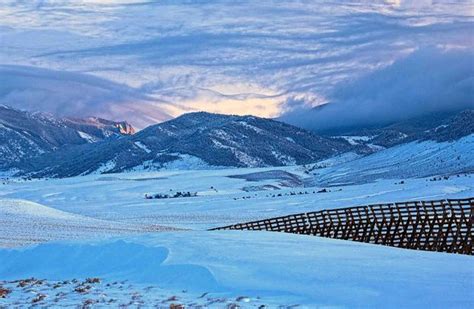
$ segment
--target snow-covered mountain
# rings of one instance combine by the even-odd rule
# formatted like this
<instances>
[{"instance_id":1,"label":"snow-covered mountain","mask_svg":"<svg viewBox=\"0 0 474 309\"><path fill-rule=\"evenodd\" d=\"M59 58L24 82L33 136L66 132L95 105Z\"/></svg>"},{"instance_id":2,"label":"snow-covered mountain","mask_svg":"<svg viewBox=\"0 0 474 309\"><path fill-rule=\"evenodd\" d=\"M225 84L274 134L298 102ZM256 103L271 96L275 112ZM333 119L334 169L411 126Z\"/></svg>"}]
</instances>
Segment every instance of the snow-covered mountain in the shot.
<instances>
[{"instance_id":1,"label":"snow-covered mountain","mask_svg":"<svg viewBox=\"0 0 474 309\"><path fill-rule=\"evenodd\" d=\"M391 124L383 127L373 128L354 128L343 133L338 134L337 136L343 138L353 145L365 145L370 147L375 150L379 150L416 141L452 142L474 133L474 108L462 111L449 113L443 113L429 114L419 117L409 119Z\"/></svg>"},{"instance_id":2,"label":"snow-covered mountain","mask_svg":"<svg viewBox=\"0 0 474 309\"><path fill-rule=\"evenodd\" d=\"M4 105L0 105L0 168L7 169L21 160L28 159L42 154L54 151L62 147L70 145L78 145L100 141L108 137L119 136L126 134L133 134L135 129L125 122L115 122L103 119L93 117L84 119L64 118L57 118L49 114L43 113L30 113L25 111L21 111Z\"/></svg>"},{"instance_id":3,"label":"snow-covered mountain","mask_svg":"<svg viewBox=\"0 0 474 309\"><path fill-rule=\"evenodd\" d=\"M369 181L379 178L396 177L411 177L450 174L474 170L470 151L474 152L471 138L474 133L474 110L444 115L430 115L393 124L383 128L361 129L337 136L322 136L278 121L251 116L231 116L201 112L186 114L170 121L151 126L135 134L118 138L104 138L132 132L126 123L116 123L94 118L84 120L55 119L43 114L32 114L4 109L35 120L36 128L28 131L18 129L12 133L5 125L2 132L8 149L12 154L16 147L22 150L7 167L20 170L20 174L38 177L67 177L92 173L113 173L135 170L180 169L196 169L222 167L255 167L309 164L346 153L357 154L334 165L333 169L324 171L324 175L319 175L320 180L327 183L332 182ZM58 151L52 151L63 145L70 145ZM15 137L8 139L9 134Z\"/></svg>"},{"instance_id":4,"label":"snow-covered mountain","mask_svg":"<svg viewBox=\"0 0 474 309\"><path fill-rule=\"evenodd\" d=\"M433 117L433 116L414 119L398 123L385 128L365 131L367 134L344 136L352 145L365 145L380 149L376 152L366 156L356 157L326 169L314 168L314 174L318 183L327 185L369 182L379 179L403 179L436 176L450 177L474 172L474 110L466 110L455 114Z\"/></svg>"},{"instance_id":5,"label":"snow-covered mountain","mask_svg":"<svg viewBox=\"0 0 474 309\"><path fill-rule=\"evenodd\" d=\"M380 151L373 154L335 165L325 169L314 169L315 178L319 184L324 185L349 184L371 182L380 179L400 179L419 178L436 176L433 180L442 179L439 177L448 177L474 173L474 134L472 134L455 141L438 142L429 140L425 141L416 141L399 145L386 149Z\"/></svg>"},{"instance_id":6,"label":"snow-covered mountain","mask_svg":"<svg viewBox=\"0 0 474 309\"><path fill-rule=\"evenodd\" d=\"M249 116L231 116L199 112L187 114L170 121L148 127L134 135L117 139L109 139L99 143L74 147L58 152L44 155L36 160L23 162L19 167L36 176L49 176L65 177L96 172L107 173L120 172L135 169L154 169L179 166L186 168L192 168L210 166L251 167L278 166L310 163L355 149L347 141L321 137L305 130L273 120Z\"/></svg>"}]
</instances>

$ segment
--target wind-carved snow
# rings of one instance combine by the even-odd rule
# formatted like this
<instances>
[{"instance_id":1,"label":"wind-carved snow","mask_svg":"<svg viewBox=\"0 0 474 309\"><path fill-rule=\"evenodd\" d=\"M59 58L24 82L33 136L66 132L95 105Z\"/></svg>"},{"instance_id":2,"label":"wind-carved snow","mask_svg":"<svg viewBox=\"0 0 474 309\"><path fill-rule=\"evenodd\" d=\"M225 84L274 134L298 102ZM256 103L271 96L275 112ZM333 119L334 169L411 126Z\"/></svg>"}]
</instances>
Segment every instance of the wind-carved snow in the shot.
<instances>
[{"instance_id":1,"label":"wind-carved snow","mask_svg":"<svg viewBox=\"0 0 474 309\"><path fill-rule=\"evenodd\" d=\"M373 137L365 136L336 136L342 138L349 142L352 145L357 145L361 143L362 142L366 142L371 140L372 138Z\"/></svg>"},{"instance_id":2,"label":"wind-carved snow","mask_svg":"<svg viewBox=\"0 0 474 309\"><path fill-rule=\"evenodd\" d=\"M147 153L151 153L151 151L146 145L139 141L133 143L135 144L135 145Z\"/></svg>"},{"instance_id":3,"label":"wind-carved snow","mask_svg":"<svg viewBox=\"0 0 474 309\"><path fill-rule=\"evenodd\" d=\"M103 131L104 136L106 137L110 137L115 133L113 133L110 131Z\"/></svg>"},{"instance_id":4,"label":"wind-carved snow","mask_svg":"<svg viewBox=\"0 0 474 309\"><path fill-rule=\"evenodd\" d=\"M296 160L290 156L285 155L273 149L272 154L277 160L285 165L294 165L296 164Z\"/></svg>"},{"instance_id":5,"label":"wind-carved snow","mask_svg":"<svg viewBox=\"0 0 474 309\"><path fill-rule=\"evenodd\" d=\"M13 158L17 160L21 159L25 155L29 155L34 154L39 155L45 153L43 149L30 138L31 136L28 132L22 131L16 131L4 125L0 124L0 136L4 135L8 144L0 146L0 153L7 158Z\"/></svg>"},{"instance_id":6,"label":"wind-carved snow","mask_svg":"<svg viewBox=\"0 0 474 309\"><path fill-rule=\"evenodd\" d=\"M143 163L137 166L135 166L127 170L127 172L136 172L151 171L155 171L160 169L162 165L154 163L153 160L145 160L147 161L143 161Z\"/></svg>"},{"instance_id":7,"label":"wind-carved snow","mask_svg":"<svg viewBox=\"0 0 474 309\"><path fill-rule=\"evenodd\" d=\"M213 131L212 129L212 134L216 137L217 137L223 140L228 143L234 144L234 145L238 144L233 140L233 137L223 130L221 129L214 129ZM218 142L217 141L216 146L220 144L221 146L222 144ZM221 147L221 148L223 147L219 146L217 147Z\"/></svg>"},{"instance_id":8,"label":"wind-carved snow","mask_svg":"<svg viewBox=\"0 0 474 309\"><path fill-rule=\"evenodd\" d=\"M173 132L162 127L158 127L158 131L159 130L161 134L166 134L168 136L174 136L177 134Z\"/></svg>"},{"instance_id":9,"label":"wind-carved snow","mask_svg":"<svg viewBox=\"0 0 474 309\"><path fill-rule=\"evenodd\" d=\"M250 156L244 152L234 149L232 149L233 152L236 158L245 166L258 166L263 164L259 158L255 158Z\"/></svg>"},{"instance_id":10,"label":"wind-carved snow","mask_svg":"<svg viewBox=\"0 0 474 309\"><path fill-rule=\"evenodd\" d=\"M470 296L470 280L474 274L471 257L460 255L436 254L411 250L403 250L382 246L282 233L253 232L249 231L194 232L156 233L152 235L97 241L90 243L83 242L46 244L23 250L0 250L0 277L9 280L26 277L53 278L64 280L99 276L109 282L126 280L127 286L132 287L137 284L157 285L169 291L186 290L196 297L195 302L215 298L221 301L205 307L219 308L230 299L236 302L237 297L241 296L240 307L259 307L262 302L271 308L296 306L306 308L318 307L322 304L331 307L385 307L389 304L399 308L427 306L434 307L451 307L453 300L462 307L471 307L474 302ZM415 266L423 265L423 277L413 276ZM127 300L128 292L123 291L118 299L120 303ZM160 293L160 290L150 289L147 294ZM429 284L420 284L425 278L429 278ZM9 269L18 269L14 275ZM446 277L452 278L447 286ZM87 262L75 263L76 259Z\"/></svg>"},{"instance_id":11,"label":"wind-carved snow","mask_svg":"<svg viewBox=\"0 0 474 309\"><path fill-rule=\"evenodd\" d=\"M470 173L474 170L474 133L456 141L439 143L432 141L412 142L385 149L365 157L341 165L337 165L330 169L316 173L321 182L329 182L352 183L355 181L372 181L378 178L400 178L423 177L439 174L442 175L451 175L455 173L461 173L465 172Z\"/></svg>"},{"instance_id":12,"label":"wind-carved snow","mask_svg":"<svg viewBox=\"0 0 474 309\"><path fill-rule=\"evenodd\" d=\"M112 169L116 167L116 163L115 160L110 160L100 166L94 173L95 174L102 174L112 170Z\"/></svg>"},{"instance_id":13,"label":"wind-carved snow","mask_svg":"<svg viewBox=\"0 0 474 309\"><path fill-rule=\"evenodd\" d=\"M158 163L153 160L149 160L145 161L141 164L132 168L128 169L127 172L159 171L173 171L196 170L208 170L219 169L224 168L219 166L211 166L206 162L199 158L191 155L178 153L169 153L169 155L176 156L176 159L169 162L163 163Z\"/></svg>"},{"instance_id":14,"label":"wind-carved snow","mask_svg":"<svg viewBox=\"0 0 474 309\"><path fill-rule=\"evenodd\" d=\"M212 139L212 143L213 143L215 147L223 149L228 149L232 152L236 159L240 162L245 166L257 166L262 165L262 161L258 158L255 158L250 156L244 152L239 150L234 147L225 145L218 141L214 139Z\"/></svg>"},{"instance_id":15,"label":"wind-carved snow","mask_svg":"<svg viewBox=\"0 0 474 309\"><path fill-rule=\"evenodd\" d=\"M436 132L441 129L443 129L449 126L447 125L441 125L439 126L435 127L437 128L431 129L434 130ZM427 130L424 132L429 132L432 130Z\"/></svg>"},{"instance_id":16,"label":"wind-carved snow","mask_svg":"<svg viewBox=\"0 0 474 309\"><path fill-rule=\"evenodd\" d=\"M161 168L164 170L196 170L213 169L217 169L220 167L214 166L209 166L209 164L205 162L201 159L194 156L189 155L185 154L177 154L179 157L179 159L169 162L165 163Z\"/></svg>"},{"instance_id":17,"label":"wind-carved snow","mask_svg":"<svg viewBox=\"0 0 474 309\"><path fill-rule=\"evenodd\" d=\"M221 142L215 139L211 139L211 140L215 147L225 149L230 149L232 150L233 148L222 144Z\"/></svg>"},{"instance_id":18,"label":"wind-carved snow","mask_svg":"<svg viewBox=\"0 0 474 309\"><path fill-rule=\"evenodd\" d=\"M16 246L19 242L27 244L60 239L66 239L70 240L87 237L102 237L114 234L118 235L149 231L154 228L124 223L119 223L85 216L59 210L26 200L20 199L5 199L0 196L0 246ZM157 225L156 230L160 229Z\"/></svg>"},{"instance_id":19,"label":"wind-carved snow","mask_svg":"<svg viewBox=\"0 0 474 309\"><path fill-rule=\"evenodd\" d=\"M81 131L77 131L80 136L88 142L91 143L97 142L98 140L92 136L86 133Z\"/></svg>"},{"instance_id":20,"label":"wind-carved snow","mask_svg":"<svg viewBox=\"0 0 474 309\"><path fill-rule=\"evenodd\" d=\"M15 199L25 199L63 211L106 220L112 220L131 223L135 222L204 229L216 226L295 213L314 211L321 209L377 203L410 200L454 198L474 196L474 185L471 174L463 174L432 182L428 178L412 179L405 177L403 169L397 178L381 179L371 183L355 185L323 187L312 181L326 178L338 172L360 175L361 180L365 182L364 170L359 173L359 166L363 166L368 157L357 159L358 155L352 154L324 161L313 171L316 175L305 173L312 165L274 168L245 168L193 170L166 169L159 171L132 172L104 175L97 174L71 178L42 180L23 182L12 180L0 185L0 198ZM284 188L280 185L281 179L263 179L229 178L228 176L243 174L253 174L257 175L278 174L275 170L299 180L299 187ZM143 198L145 194L166 193L171 191L197 192L198 198L147 201ZM260 186L267 185L277 187L282 196L269 196L265 190L252 193L251 199L241 199L249 194L242 189L250 185ZM187 167L201 162L185 155L181 155ZM290 191L307 191L312 194L291 196ZM331 191L323 194L314 193L325 187ZM343 171L348 166L354 166L354 170L349 168ZM400 180L404 180L404 184L399 184ZM388 156L384 156L386 164Z\"/></svg>"},{"instance_id":21,"label":"wind-carved snow","mask_svg":"<svg viewBox=\"0 0 474 309\"><path fill-rule=\"evenodd\" d=\"M1 207L0 211L3 216L28 216L48 218L57 219L59 220L76 219L81 216L76 216L69 213L58 210L51 208L35 203L26 200L2 199L1 202Z\"/></svg>"},{"instance_id":22,"label":"wind-carved snow","mask_svg":"<svg viewBox=\"0 0 474 309\"><path fill-rule=\"evenodd\" d=\"M263 130L255 126L251 125L244 121L239 121L238 123L244 127L252 130L256 132L256 133L260 133L264 132Z\"/></svg>"},{"instance_id":23,"label":"wind-carved snow","mask_svg":"<svg viewBox=\"0 0 474 309\"><path fill-rule=\"evenodd\" d=\"M68 280L99 276L105 281L130 280L126 284L156 284L169 293L187 288L190 295L206 295L205 299L220 292L220 298L248 297L250 307L261 301L271 307L286 304L312 308L321 305L321 300L336 307L367 306L382 307L389 302L399 307L417 307L427 305L450 307L453 299L464 307L472 307L469 280L474 274L470 257L392 248L367 244L281 233L230 231L203 231L208 228L290 214L328 209L397 201L457 198L474 196L473 175L468 173L432 181L428 178L381 179L365 184L322 187L310 181L326 171L330 174L346 167L344 162L352 159L351 166L357 168L376 158L376 154L361 158L357 154L346 155L323 162L334 166L316 168L317 176L307 173L309 166L181 171L175 170L136 172L31 181L12 179L0 184L0 247L14 247L59 240L63 241L15 251L0 249L0 277L4 280L31 277ZM145 194L179 192L197 192L197 197L168 199L145 199ZM412 275L416 265L422 264L431 284L419 284L424 280ZM183 228L189 231L155 233L139 236L123 235L165 230L164 226ZM397 160L399 152L383 155L384 160ZM472 137L456 147L468 150ZM436 143L420 144L416 150L432 148ZM188 165L196 159L177 153ZM358 175L359 171L347 169L347 173ZM446 287L446 276L453 278ZM422 156L431 155L431 151L424 151ZM454 147L451 142L442 147ZM326 193L317 193L325 187Z\"/></svg>"},{"instance_id":24,"label":"wind-carved snow","mask_svg":"<svg viewBox=\"0 0 474 309\"><path fill-rule=\"evenodd\" d=\"M379 145L371 144L373 143L369 143L365 145L367 146L375 152L380 151L387 148L384 147Z\"/></svg>"},{"instance_id":25,"label":"wind-carved snow","mask_svg":"<svg viewBox=\"0 0 474 309\"><path fill-rule=\"evenodd\" d=\"M11 129L7 127L0 123L0 128L8 131L13 131Z\"/></svg>"}]
</instances>

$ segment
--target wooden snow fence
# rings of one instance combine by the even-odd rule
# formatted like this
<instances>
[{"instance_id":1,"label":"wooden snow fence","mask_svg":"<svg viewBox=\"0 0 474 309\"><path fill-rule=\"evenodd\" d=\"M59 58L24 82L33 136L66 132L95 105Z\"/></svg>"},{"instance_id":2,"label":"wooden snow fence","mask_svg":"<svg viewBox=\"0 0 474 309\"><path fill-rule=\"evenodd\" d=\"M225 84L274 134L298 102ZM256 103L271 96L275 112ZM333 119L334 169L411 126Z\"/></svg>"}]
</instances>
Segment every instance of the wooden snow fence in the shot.
<instances>
[{"instance_id":1,"label":"wooden snow fence","mask_svg":"<svg viewBox=\"0 0 474 309\"><path fill-rule=\"evenodd\" d=\"M296 214L220 227L211 230L261 230L301 234L369 243L411 249L453 253L473 255L474 198L425 201L414 201L351 207Z\"/></svg>"}]
</instances>

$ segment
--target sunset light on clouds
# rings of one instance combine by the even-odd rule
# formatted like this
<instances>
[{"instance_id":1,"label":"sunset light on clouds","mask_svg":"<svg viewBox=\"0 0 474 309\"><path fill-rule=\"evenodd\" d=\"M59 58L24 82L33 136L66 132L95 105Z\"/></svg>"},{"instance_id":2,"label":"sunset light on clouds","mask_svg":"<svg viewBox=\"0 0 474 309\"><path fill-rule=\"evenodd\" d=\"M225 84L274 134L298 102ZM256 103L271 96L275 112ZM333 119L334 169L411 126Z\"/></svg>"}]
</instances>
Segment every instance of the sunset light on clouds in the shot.
<instances>
[{"instance_id":1,"label":"sunset light on clouds","mask_svg":"<svg viewBox=\"0 0 474 309\"><path fill-rule=\"evenodd\" d=\"M330 102L331 96L340 86L388 66L420 50L473 50L473 4L469 1L355 1L312 1L292 2L278 1L248 2L244 5L237 5L230 1L59 1L4 1L0 13L0 32L2 43L0 54L0 70L9 81L0 85L0 99L12 106L43 110L59 114L97 115L119 120L125 117L139 128L186 112L200 110L231 114L250 114L266 117L284 117L286 113Z\"/></svg>"}]
</instances>

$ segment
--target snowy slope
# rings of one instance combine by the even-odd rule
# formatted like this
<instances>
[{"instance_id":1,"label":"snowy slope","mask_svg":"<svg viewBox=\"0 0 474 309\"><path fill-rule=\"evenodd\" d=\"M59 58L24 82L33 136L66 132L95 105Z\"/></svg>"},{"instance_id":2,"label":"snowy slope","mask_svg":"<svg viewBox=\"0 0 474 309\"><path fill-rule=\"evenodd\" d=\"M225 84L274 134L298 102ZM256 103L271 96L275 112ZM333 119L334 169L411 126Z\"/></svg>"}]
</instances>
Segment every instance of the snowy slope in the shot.
<instances>
[{"instance_id":1,"label":"snowy slope","mask_svg":"<svg viewBox=\"0 0 474 309\"><path fill-rule=\"evenodd\" d=\"M365 145L371 147L375 151L415 141L424 141L451 142L474 133L474 108L454 112L430 113L429 112L422 116L415 117L392 123L382 126L380 125L373 128L367 128L365 124L354 128L348 129L343 126L332 130L340 133L334 137L343 138L353 145Z\"/></svg>"},{"instance_id":2,"label":"snowy slope","mask_svg":"<svg viewBox=\"0 0 474 309\"><path fill-rule=\"evenodd\" d=\"M0 250L0 277L7 280L34 276L51 280L70 280L74 278L101 277L109 282L126 280L128 284L154 284L170 291L184 289L196 295L208 293L208 298L217 295L224 299L246 296L249 302L240 304L245 308L254 306L253 302L263 302L275 307L279 305L302 305L305 309L322 306L341 307L382 307L386 308L415 307L471 307L474 303L471 291L474 272L474 262L472 257L439 253L404 250L373 245L289 234L265 232L221 232L197 232L163 233L111 241L49 244L17 251ZM129 293L123 293L121 299L127 298ZM210 307L222 308L221 303ZM53 301L46 299L45 304Z\"/></svg>"},{"instance_id":3,"label":"snowy slope","mask_svg":"<svg viewBox=\"0 0 474 309\"><path fill-rule=\"evenodd\" d=\"M400 184L401 179L388 179L357 185L328 187L315 184L313 176L305 173L306 168L297 166L276 168L202 170L190 171L184 170L149 172L136 172L107 175L92 175L60 179L41 180L22 182L10 181L0 187L0 198L24 199L67 212L103 220L150 226L155 224L176 227L205 229L234 223L323 209L408 200L424 200L450 198L460 198L474 196L474 185L472 174L435 181L428 179L411 179L403 178L404 183ZM145 199L145 194L172 194L179 192L197 192L197 197L166 199ZM325 188L330 192L324 193L316 193Z\"/></svg>"},{"instance_id":4,"label":"snowy slope","mask_svg":"<svg viewBox=\"0 0 474 309\"><path fill-rule=\"evenodd\" d=\"M74 239L107 236L114 234L128 234L161 229L157 226L152 227L140 226L124 223L118 224L114 222L91 218L76 214L66 212L28 201L19 199L4 199L0 198L0 246L7 247L14 246L20 243L26 244L61 239Z\"/></svg>"},{"instance_id":5,"label":"snowy slope","mask_svg":"<svg viewBox=\"0 0 474 309\"><path fill-rule=\"evenodd\" d=\"M348 162L325 169L315 171L315 177L320 184L335 184L367 182L382 178L403 179L417 177L426 177L436 175L450 175L462 173L470 173L474 172L474 133L458 140L442 142L430 141L419 141L403 144Z\"/></svg>"},{"instance_id":6,"label":"snowy slope","mask_svg":"<svg viewBox=\"0 0 474 309\"><path fill-rule=\"evenodd\" d=\"M0 285L14 290L6 299L0 298L0 305L20 304L27 307L42 293L47 297L37 302L39 306L80 305L91 299L102 304L146 305L155 304L168 307L171 303L221 308L236 302L243 308L257 308L262 305L270 307L298 305L303 308L323 306L352 307L471 307L474 303L471 291L474 265L472 257L432 252L423 252L299 235L263 232L223 231L203 231L208 228L240 222L314 210L384 202L451 198L474 196L473 174L469 174L433 182L428 179L392 179L357 185L326 187L327 193L317 193L322 187L314 185L312 176L307 174L307 165L275 168L253 168L188 171L133 172L110 175L91 175L61 179L25 181L16 179L4 180L0 187L0 247L16 247L12 250L0 249L0 278ZM179 191L198 192L196 197L160 199L145 199L145 194L172 193ZM87 294L76 292L86 277L99 277L104 281L93 286ZM48 280L19 290L19 283L10 281L33 276ZM163 226L193 230L163 232ZM325 161L328 170L337 166ZM250 186L260 189L250 192L245 190ZM152 231L161 232L143 235L135 234Z\"/></svg>"}]
</instances>

